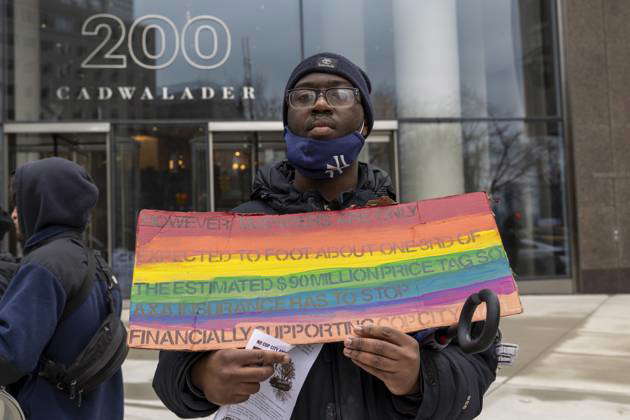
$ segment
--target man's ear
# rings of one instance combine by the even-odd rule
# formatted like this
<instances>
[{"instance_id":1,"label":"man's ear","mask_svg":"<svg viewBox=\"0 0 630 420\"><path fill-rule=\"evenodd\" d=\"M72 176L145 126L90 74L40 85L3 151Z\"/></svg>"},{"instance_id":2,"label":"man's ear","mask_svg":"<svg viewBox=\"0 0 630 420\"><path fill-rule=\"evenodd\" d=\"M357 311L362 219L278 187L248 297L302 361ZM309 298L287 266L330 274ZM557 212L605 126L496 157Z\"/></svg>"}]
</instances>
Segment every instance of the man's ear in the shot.
<instances>
[{"instance_id":1,"label":"man's ear","mask_svg":"<svg viewBox=\"0 0 630 420\"><path fill-rule=\"evenodd\" d=\"M363 137L366 137L368 130L367 121L364 120L363 129L362 127L361 133Z\"/></svg>"}]
</instances>

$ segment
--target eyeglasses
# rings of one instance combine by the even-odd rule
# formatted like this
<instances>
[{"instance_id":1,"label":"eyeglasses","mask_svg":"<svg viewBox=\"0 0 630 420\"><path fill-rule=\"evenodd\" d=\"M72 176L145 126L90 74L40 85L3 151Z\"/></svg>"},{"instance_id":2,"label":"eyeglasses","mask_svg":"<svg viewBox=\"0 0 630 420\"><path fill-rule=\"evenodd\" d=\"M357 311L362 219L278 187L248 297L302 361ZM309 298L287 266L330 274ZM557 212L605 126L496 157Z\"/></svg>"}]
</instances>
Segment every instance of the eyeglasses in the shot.
<instances>
[{"instance_id":1,"label":"eyeglasses","mask_svg":"<svg viewBox=\"0 0 630 420\"><path fill-rule=\"evenodd\" d=\"M301 109L310 108L314 106L320 96L324 96L329 105L336 108L343 108L353 106L360 96L360 92L358 88L339 87L333 87L329 88L318 89L312 88L302 88L292 89L288 91L288 102L291 107L295 109Z\"/></svg>"}]
</instances>

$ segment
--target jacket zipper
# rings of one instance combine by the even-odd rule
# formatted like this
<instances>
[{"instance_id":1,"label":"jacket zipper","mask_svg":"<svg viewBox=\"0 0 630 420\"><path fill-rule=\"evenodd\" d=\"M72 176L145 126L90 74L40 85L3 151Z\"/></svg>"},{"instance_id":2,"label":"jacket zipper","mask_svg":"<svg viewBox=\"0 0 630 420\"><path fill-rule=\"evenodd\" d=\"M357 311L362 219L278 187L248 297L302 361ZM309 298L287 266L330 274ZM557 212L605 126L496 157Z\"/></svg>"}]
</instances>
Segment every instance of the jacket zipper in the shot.
<instances>
[{"instance_id":1,"label":"jacket zipper","mask_svg":"<svg viewBox=\"0 0 630 420\"><path fill-rule=\"evenodd\" d=\"M339 393L338 382L337 373L338 375L337 364L337 354L335 346L330 346L328 349L331 358L332 376L331 374L333 388L335 416L336 420L342 420L341 413L341 399Z\"/></svg>"}]
</instances>

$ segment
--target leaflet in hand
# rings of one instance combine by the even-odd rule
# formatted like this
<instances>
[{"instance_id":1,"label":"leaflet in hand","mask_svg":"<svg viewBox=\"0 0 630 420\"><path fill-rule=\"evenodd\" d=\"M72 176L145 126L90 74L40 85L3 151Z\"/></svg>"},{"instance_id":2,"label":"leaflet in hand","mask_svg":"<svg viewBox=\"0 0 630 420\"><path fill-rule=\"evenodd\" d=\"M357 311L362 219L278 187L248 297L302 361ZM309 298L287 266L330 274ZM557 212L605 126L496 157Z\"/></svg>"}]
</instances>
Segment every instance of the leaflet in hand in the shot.
<instances>
[{"instance_id":1,"label":"leaflet in hand","mask_svg":"<svg viewBox=\"0 0 630 420\"><path fill-rule=\"evenodd\" d=\"M245 349L258 349L288 353L291 359L289 364L275 364L274 373L271 378L261 384L259 392L253 395L246 401L239 404L222 406L215 416L215 420L289 420L301 389L307 376L321 349L323 344L292 345L258 330L254 330L247 344Z\"/></svg>"}]
</instances>

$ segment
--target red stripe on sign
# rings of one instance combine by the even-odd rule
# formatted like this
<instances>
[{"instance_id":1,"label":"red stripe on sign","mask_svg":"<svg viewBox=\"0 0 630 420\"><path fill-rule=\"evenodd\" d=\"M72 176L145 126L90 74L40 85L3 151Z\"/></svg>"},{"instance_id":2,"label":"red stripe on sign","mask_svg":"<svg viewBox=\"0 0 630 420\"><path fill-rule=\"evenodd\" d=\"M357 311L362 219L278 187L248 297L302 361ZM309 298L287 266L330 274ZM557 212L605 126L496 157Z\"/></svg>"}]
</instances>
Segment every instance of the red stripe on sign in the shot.
<instances>
[{"instance_id":1,"label":"red stripe on sign","mask_svg":"<svg viewBox=\"0 0 630 420\"><path fill-rule=\"evenodd\" d=\"M417 202L419 219L423 223L428 223L436 221L469 215L491 212L488 196L485 192L472 193L435 199L421 201Z\"/></svg>"}]
</instances>

